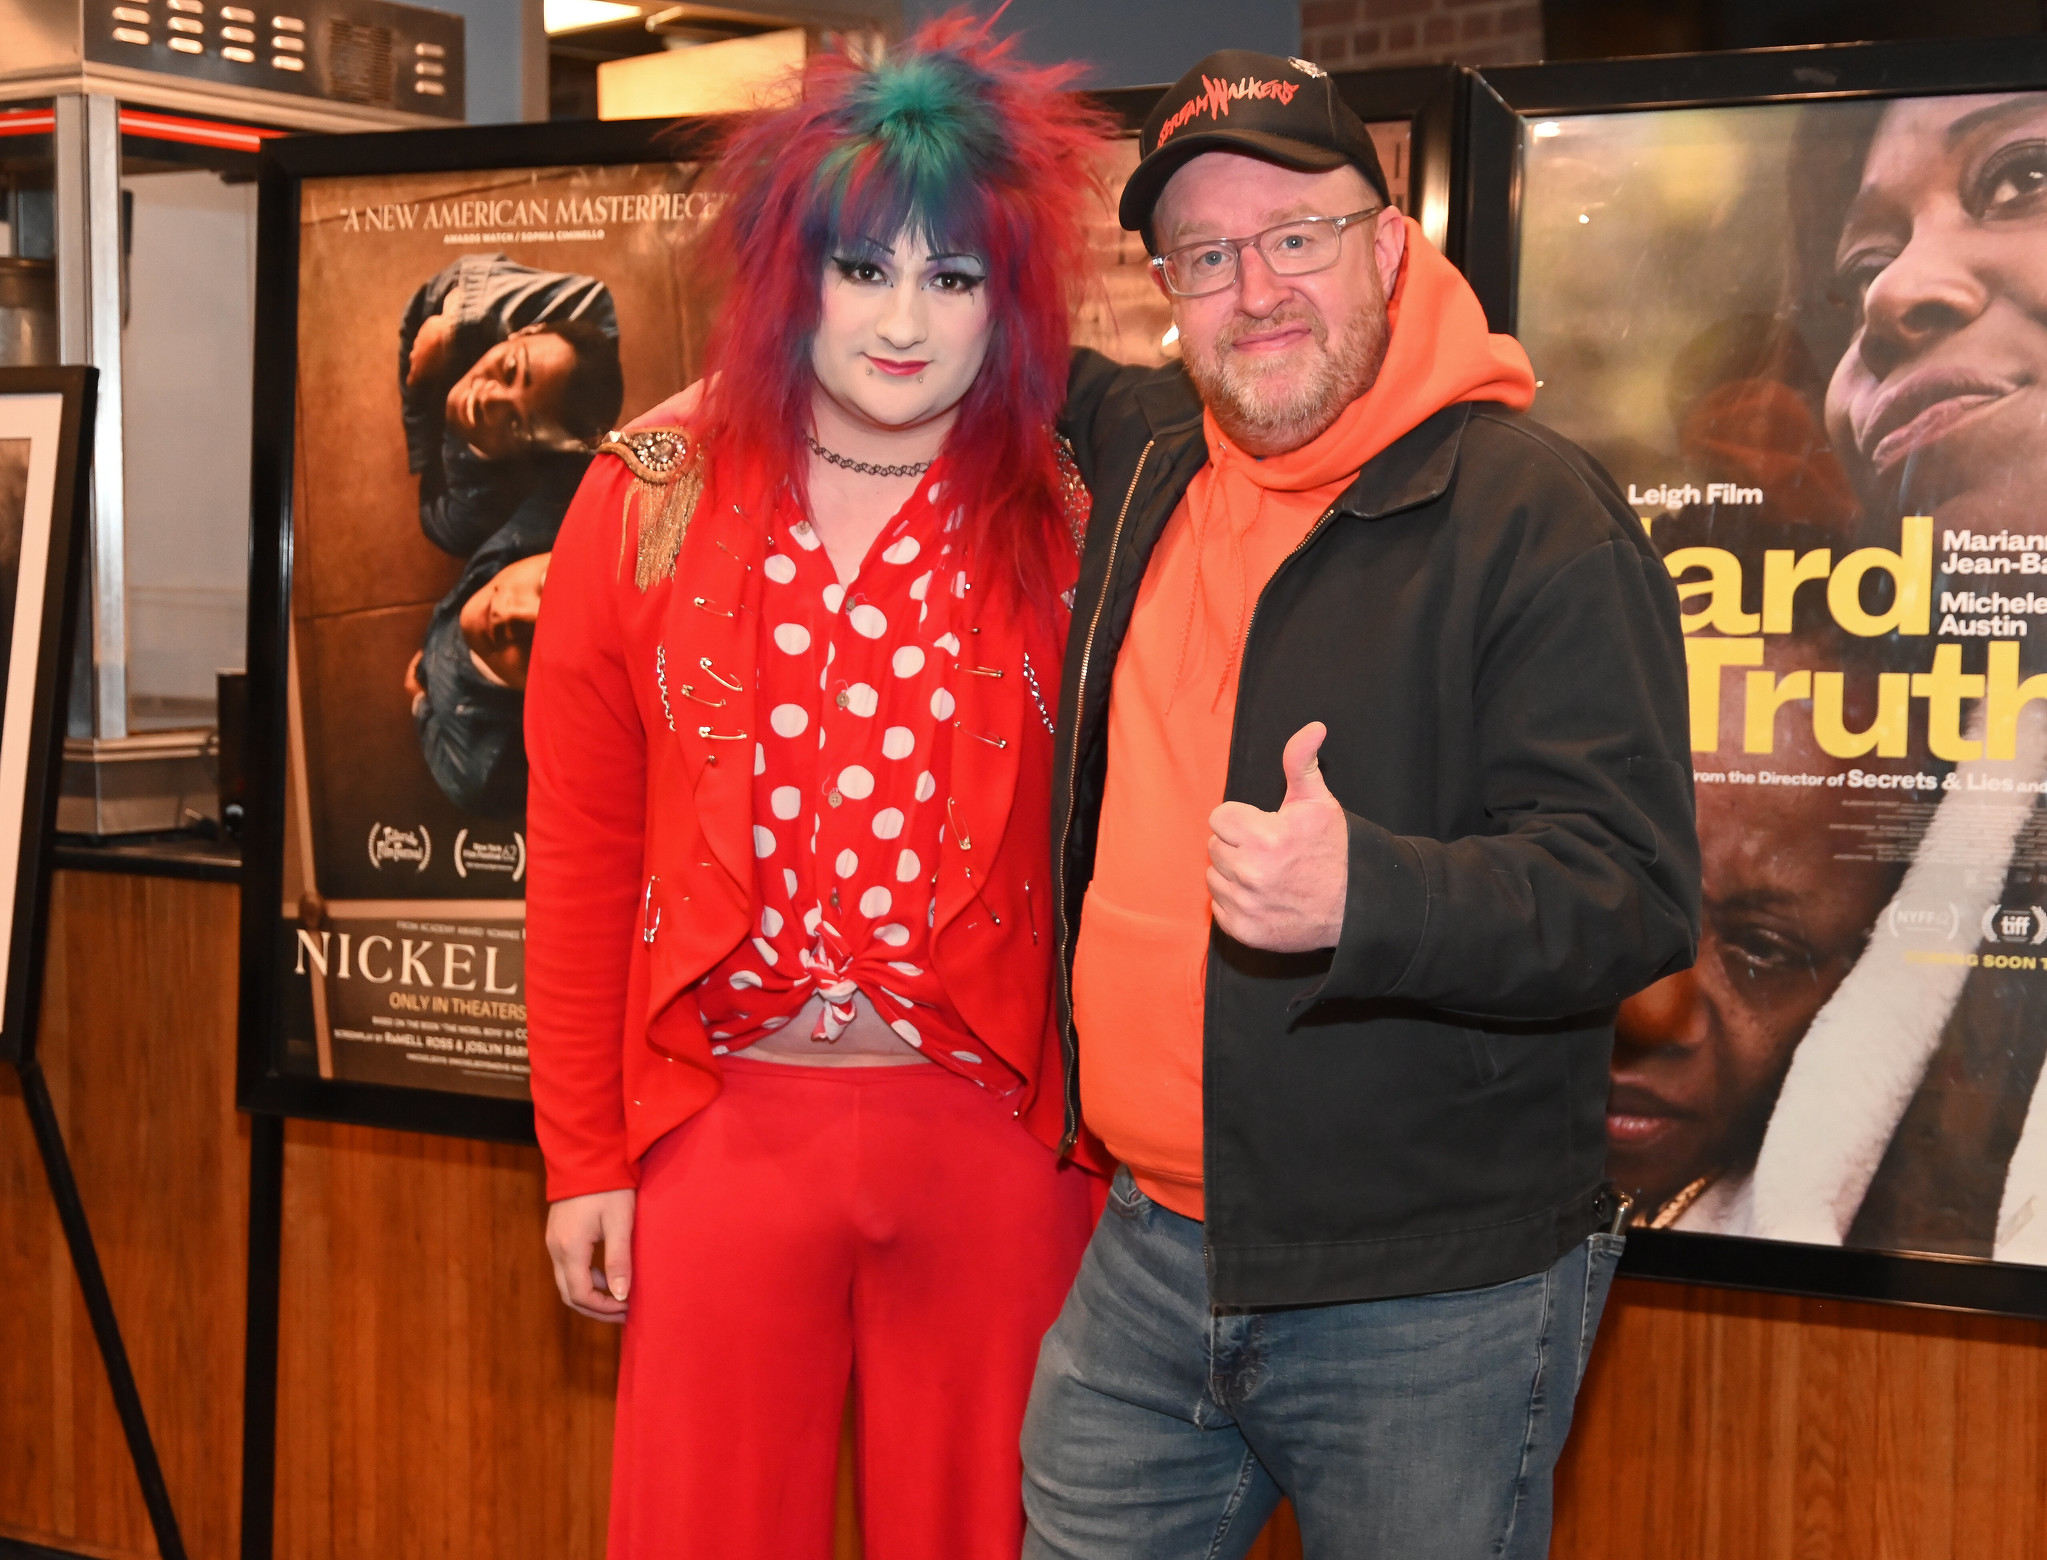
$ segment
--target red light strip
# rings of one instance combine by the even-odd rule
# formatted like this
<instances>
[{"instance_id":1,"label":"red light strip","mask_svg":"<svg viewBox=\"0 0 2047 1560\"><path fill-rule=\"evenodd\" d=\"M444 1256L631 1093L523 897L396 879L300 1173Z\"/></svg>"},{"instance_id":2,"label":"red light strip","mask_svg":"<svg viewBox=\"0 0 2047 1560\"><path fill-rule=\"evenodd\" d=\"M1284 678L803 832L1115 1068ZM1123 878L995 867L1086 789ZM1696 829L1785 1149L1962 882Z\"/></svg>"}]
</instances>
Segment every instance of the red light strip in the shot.
<instances>
[{"instance_id":1,"label":"red light strip","mask_svg":"<svg viewBox=\"0 0 2047 1560\"><path fill-rule=\"evenodd\" d=\"M281 136L285 132L242 125L185 118L127 109L120 111L120 129L125 133L152 139L220 147L249 152L258 151L265 140Z\"/></svg>"},{"instance_id":2,"label":"red light strip","mask_svg":"<svg viewBox=\"0 0 2047 1560\"><path fill-rule=\"evenodd\" d=\"M0 110L0 136L47 134L53 131L55 123L54 110Z\"/></svg>"},{"instance_id":3,"label":"red light strip","mask_svg":"<svg viewBox=\"0 0 2047 1560\"><path fill-rule=\"evenodd\" d=\"M265 140L282 136L284 131L123 109L119 117L120 131L148 139L179 142L250 152L258 152ZM46 109L0 110L0 136L41 135L55 131L55 111Z\"/></svg>"}]
</instances>

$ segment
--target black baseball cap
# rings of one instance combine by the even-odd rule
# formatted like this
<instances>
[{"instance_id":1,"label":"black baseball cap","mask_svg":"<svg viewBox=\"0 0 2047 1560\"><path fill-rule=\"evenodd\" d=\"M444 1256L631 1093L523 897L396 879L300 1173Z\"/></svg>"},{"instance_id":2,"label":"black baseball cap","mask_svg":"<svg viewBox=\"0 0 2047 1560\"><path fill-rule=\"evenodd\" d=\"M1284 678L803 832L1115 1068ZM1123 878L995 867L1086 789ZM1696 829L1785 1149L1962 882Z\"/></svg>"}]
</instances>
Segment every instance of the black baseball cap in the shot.
<instances>
[{"instance_id":1,"label":"black baseball cap","mask_svg":"<svg viewBox=\"0 0 2047 1560\"><path fill-rule=\"evenodd\" d=\"M1349 164L1355 166L1384 202L1391 203L1387 181L1368 131L1359 116L1342 102L1327 71L1307 61L1242 50L1223 50L1207 56L1170 88L1148 117L1139 138L1141 160L1123 189L1118 216L1124 230L1140 231L1152 248L1150 220L1157 198L1172 175L1191 158L1212 150L1236 151L1302 171L1323 171Z\"/></svg>"}]
</instances>

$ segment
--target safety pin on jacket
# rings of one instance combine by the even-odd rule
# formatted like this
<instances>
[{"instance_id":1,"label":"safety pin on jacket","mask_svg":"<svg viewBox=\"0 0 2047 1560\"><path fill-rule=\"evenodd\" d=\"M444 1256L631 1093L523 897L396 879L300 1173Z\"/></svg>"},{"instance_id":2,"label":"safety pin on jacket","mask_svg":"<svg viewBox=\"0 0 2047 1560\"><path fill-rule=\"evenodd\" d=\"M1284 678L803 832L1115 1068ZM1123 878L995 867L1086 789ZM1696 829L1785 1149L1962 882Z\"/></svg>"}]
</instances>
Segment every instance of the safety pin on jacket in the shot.
<instances>
[{"instance_id":1,"label":"safety pin on jacket","mask_svg":"<svg viewBox=\"0 0 2047 1560\"><path fill-rule=\"evenodd\" d=\"M981 885L975 880L971 864L962 862L963 874L975 897L986 911L995 927L1000 928L1002 924L1000 917L984 894ZM946 813L948 825L963 852L972 850L971 840L959 822L952 797L948 796L946 802Z\"/></svg>"}]
</instances>

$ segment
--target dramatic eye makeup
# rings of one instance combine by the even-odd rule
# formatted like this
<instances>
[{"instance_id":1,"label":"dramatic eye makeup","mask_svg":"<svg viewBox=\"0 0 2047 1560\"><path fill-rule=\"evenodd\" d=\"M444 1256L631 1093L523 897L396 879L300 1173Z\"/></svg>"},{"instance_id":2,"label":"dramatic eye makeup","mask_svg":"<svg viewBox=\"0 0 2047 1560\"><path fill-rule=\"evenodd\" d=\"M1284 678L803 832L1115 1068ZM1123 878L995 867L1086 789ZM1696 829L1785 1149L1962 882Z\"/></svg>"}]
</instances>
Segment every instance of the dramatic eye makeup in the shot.
<instances>
[{"instance_id":1,"label":"dramatic eye makeup","mask_svg":"<svg viewBox=\"0 0 2047 1560\"><path fill-rule=\"evenodd\" d=\"M842 241L829 253L828 262L846 282L864 286L893 285L894 249L866 236ZM969 251L941 251L924 258L926 284L941 292L966 295L985 284L987 267L982 257Z\"/></svg>"},{"instance_id":2,"label":"dramatic eye makeup","mask_svg":"<svg viewBox=\"0 0 2047 1560\"><path fill-rule=\"evenodd\" d=\"M980 257L966 252L932 255L929 262L934 269L930 279L931 284L940 290L965 294L973 292L986 282L986 267Z\"/></svg>"},{"instance_id":3,"label":"dramatic eye makeup","mask_svg":"<svg viewBox=\"0 0 2047 1560\"><path fill-rule=\"evenodd\" d=\"M834 254L831 258L831 263L845 281L865 285L886 284L889 280L887 273L877 261L867 256Z\"/></svg>"},{"instance_id":4,"label":"dramatic eye makeup","mask_svg":"<svg viewBox=\"0 0 2047 1560\"><path fill-rule=\"evenodd\" d=\"M857 234L843 237L828 250L829 262L846 281L864 285L887 284L892 280L890 273L893 257L893 247L867 235Z\"/></svg>"}]
</instances>

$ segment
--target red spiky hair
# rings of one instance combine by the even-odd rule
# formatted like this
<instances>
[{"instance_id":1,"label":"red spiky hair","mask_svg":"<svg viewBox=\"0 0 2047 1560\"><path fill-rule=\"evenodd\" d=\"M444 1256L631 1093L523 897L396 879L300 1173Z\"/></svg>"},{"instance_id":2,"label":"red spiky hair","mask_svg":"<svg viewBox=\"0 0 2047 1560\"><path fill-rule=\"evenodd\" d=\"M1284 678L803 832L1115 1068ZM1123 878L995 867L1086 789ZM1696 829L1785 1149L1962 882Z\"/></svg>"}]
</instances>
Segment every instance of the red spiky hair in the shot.
<instances>
[{"instance_id":1,"label":"red spiky hair","mask_svg":"<svg viewBox=\"0 0 2047 1560\"><path fill-rule=\"evenodd\" d=\"M1085 219L1099 183L1094 158L1111 122L1069 91L1078 67L1029 67L978 23L957 11L927 25L870 65L827 51L806 62L799 102L733 120L710 184L725 197L707 238L708 255L726 290L707 353L707 391L696 421L704 446L739 457L748 469L790 473L801 498L813 379L809 348L820 317L824 266L831 247L846 238L917 231L933 245L984 256L992 331L984 362L943 447L964 501L963 540L983 588L1037 608L1049 607L1057 548L1068 547L1050 431L1068 380L1070 308L1090 272Z\"/></svg>"}]
</instances>

